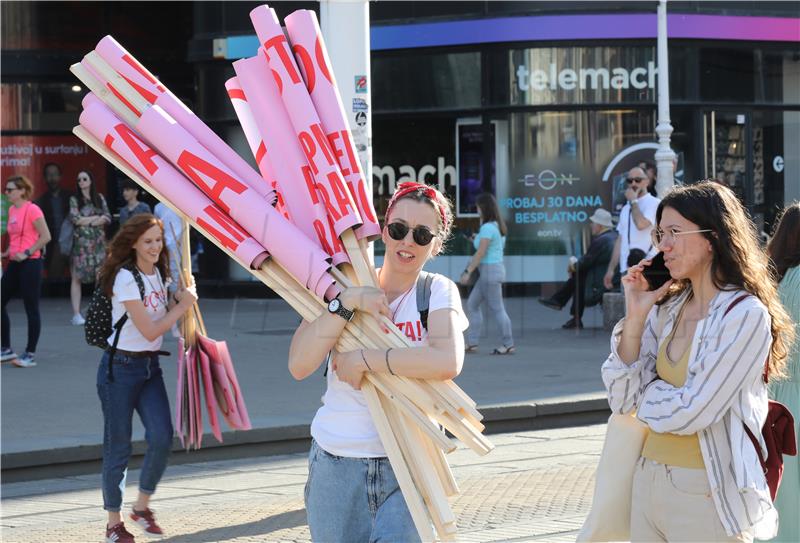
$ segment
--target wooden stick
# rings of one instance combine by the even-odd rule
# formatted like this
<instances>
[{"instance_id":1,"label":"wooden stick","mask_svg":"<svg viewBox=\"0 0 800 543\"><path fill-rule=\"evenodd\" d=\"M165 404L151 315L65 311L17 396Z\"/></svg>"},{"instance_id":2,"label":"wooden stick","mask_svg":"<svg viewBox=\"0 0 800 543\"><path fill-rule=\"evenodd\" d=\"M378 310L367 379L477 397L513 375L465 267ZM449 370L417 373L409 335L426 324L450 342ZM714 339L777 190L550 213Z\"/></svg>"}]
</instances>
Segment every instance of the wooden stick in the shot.
<instances>
[{"instance_id":1,"label":"wooden stick","mask_svg":"<svg viewBox=\"0 0 800 543\"><path fill-rule=\"evenodd\" d=\"M131 126L134 126L138 118L110 89L110 88L97 78L81 63L76 63L70 66L70 71L94 94L100 99L119 117Z\"/></svg>"},{"instance_id":2,"label":"wooden stick","mask_svg":"<svg viewBox=\"0 0 800 543\"><path fill-rule=\"evenodd\" d=\"M373 280L373 274L370 272L368 264L362 252L354 233L352 229L348 229L342 232L340 238L350 259L350 262L354 269L359 286L378 286Z\"/></svg>"},{"instance_id":3,"label":"wooden stick","mask_svg":"<svg viewBox=\"0 0 800 543\"><path fill-rule=\"evenodd\" d=\"M152 105L139 94L127 80L126 80L94 50L86 54L83 58L91 67L98 74L120 94L124 100L130 105L129 109L138 117L148 108ZM135 126L134 122L131 126Z\"/></svg>"}]
</instances>

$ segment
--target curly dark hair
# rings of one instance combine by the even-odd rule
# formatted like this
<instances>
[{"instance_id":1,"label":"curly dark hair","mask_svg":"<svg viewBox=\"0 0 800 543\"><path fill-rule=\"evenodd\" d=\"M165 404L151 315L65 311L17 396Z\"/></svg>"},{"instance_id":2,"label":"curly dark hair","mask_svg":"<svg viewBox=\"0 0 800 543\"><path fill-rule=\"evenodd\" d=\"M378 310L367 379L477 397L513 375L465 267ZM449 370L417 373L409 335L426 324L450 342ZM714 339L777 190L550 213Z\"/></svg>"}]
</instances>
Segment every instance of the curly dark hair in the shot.
<instances>
[{"instance_id":1,"label":"curly dark hair","mask_svg":"<svg viewBox=\"0 0 800 543\"><path fill-rule=\"evenodd\" d=\"M776 282L769 280L772 276L767 255L760 245L755 227L745 209L732 190L712 180L705 180L694 184L674 188L664 198L657 209L656 224L660 224L664 208L671 208L702 229L711 230L702 234L711 244L713 252L711 268L712 281L717 289L730 291L730 285L748 292L758 298L766 307L771 318L771 329L772 341L769 360L770 376L776 378L785 376L786 361L794 334L794 327L779 299ZM686 279L673 285L659 304L685 290L690 285Z\"/></svg>"},{"instance_id":2,"label":"curly dark hair","mask_svg":"<svg viewBox=\"0 0 800 543\"><path fill-rule=\"evenodd\" d=\"M121 268L131 268L136 265L136 254L134 245L145 232L154 226L158 226L164 236L164 227L162 221L151 214L143 213L133 216L124 223L107 247L107 256L98 274L98 283L105 294L111 299L113 292L113 285L117 274ZM169 277L169 256L167 248L164 244L156 265L163 279Z\"/></svg>"}]
</instances>

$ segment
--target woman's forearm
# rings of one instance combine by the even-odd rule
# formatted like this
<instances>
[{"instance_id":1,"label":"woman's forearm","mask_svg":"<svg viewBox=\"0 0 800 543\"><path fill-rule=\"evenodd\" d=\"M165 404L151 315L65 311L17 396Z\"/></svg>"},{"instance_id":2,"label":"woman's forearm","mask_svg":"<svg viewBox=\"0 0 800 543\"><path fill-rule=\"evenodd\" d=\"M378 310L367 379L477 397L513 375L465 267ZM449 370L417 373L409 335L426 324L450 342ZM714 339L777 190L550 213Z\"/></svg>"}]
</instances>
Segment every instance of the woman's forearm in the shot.
<instances>
[{"instance_id":1,"label":"woman's forearm","mask_svg":"<svg viewBox=\"0 0 800 543\"><path fill-rule=\"evenodd\" d=\"M387 349L371 349L362 351L366 360L372 372L398 375L413 378L437 380L445 380L455 378L460 372L460 365L457 353L451 349L444 349L428 346L422 347L394 348L388 351L388 365L387 361Z\"/></svg>"},{"instance_id":2,"label":"woman's forearm","mask_svg":"<svg viewBox=\"0 0 800 543\"><path fill-rule=\"evenodd\" d=\"M347 322L338 315L326 312L311 323L306 323L297 330L290 344L288 366L290 372L295 379L301 380L313 374L337 342Z\"/></svg>"}]
</instances>

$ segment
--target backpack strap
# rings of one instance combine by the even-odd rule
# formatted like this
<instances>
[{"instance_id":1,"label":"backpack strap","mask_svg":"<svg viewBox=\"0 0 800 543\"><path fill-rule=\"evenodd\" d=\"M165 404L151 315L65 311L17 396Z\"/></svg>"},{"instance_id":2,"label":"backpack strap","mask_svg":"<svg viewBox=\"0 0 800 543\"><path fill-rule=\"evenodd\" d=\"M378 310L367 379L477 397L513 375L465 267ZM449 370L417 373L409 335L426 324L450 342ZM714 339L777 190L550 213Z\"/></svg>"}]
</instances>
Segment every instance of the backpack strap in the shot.
<instances>
[{"instance_id":1,"label":"backpack strap","mask_svg":"<svg viewBox=\"0 0 800 543\"><path fill-rule=\"evenodd\" d=\"M113 326L115 333L112 344L108 350L109 352L109 361L107 375L109 381L114 382L113 373L113 358L116 352L118 343L122 328L130 316L128 315L127 310ZM135 265L133 266L124 268L131 272L137 284L139 291L141 300L144 301L145 295L145 289L144 282L138 269Z\"/></svg>"},{"instance_id":2,"label":"backpack strap","mask_svg":"<svg viewBox=\"0 0 800 543\"><path fill-rule=\"evenodd\" d=\"M432 282L435 274L422 271L421 270L417 278L416 293L417 308L420 314L421 325L427 332L428 326L428 319Z\"/></svg>"}]
</instances>

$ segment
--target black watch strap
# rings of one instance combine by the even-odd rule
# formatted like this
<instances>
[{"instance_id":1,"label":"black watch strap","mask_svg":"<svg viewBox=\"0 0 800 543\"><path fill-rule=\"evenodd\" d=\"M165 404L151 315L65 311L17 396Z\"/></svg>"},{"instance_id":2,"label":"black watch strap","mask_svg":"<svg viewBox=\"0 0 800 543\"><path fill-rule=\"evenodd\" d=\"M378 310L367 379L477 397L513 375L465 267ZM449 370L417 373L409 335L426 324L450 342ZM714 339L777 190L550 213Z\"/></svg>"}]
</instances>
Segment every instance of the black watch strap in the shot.
<instances>
[{"instance_id":1,"label":"black watch strap","mask_svg":"<svg viewBox=\"0 0 800 543\"><path fill-rule=\"evenodd\" d=\"M332 300L328 307L329 312L336 314L340 316L344 319L349 322L353 317L355 312L352 310L346 309L338 298Z\"/></svg>"}]
</instances>

